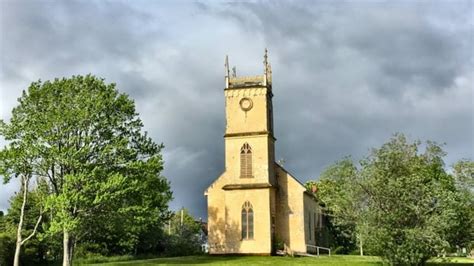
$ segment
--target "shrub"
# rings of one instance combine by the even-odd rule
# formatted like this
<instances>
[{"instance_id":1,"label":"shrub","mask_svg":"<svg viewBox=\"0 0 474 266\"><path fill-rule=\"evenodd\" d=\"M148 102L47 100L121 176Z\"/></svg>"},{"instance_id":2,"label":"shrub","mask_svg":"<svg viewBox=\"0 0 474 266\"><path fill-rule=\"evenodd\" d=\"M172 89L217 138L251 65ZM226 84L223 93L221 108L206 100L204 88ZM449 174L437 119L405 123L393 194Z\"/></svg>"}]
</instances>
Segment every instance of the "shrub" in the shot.
<instances>
[{"instance_id":1,"label":"shrub","mask_svg":"<svg viewBox=\"0 0 474 266\"><path fill-rule=\"evenodd\" d=\"M0 265L12 265L13 263L14 252L15 244L15 240L5 233L0 233Z\"/></svg>"}]
</instances>

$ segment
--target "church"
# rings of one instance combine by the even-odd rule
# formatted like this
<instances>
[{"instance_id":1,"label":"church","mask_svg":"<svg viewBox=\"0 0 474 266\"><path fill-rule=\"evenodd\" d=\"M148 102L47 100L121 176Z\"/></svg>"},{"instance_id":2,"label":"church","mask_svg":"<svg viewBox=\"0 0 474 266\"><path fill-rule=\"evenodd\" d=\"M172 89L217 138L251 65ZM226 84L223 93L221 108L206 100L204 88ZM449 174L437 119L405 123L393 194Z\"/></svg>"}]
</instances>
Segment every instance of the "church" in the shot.
<instances>
[{"instance_id":1,"label":"church","mask_svg":"<svg viewBox=\"0 0 474 266\"><path fill-rule=\"evenodd\" d=\"M278 243L291 252L307 253L309 245L316 246L317 229L321 227L322 216L318 211L318 205L313 196L296 178L275 161L275 141L273 121L272 90L272 70L265 50L263 75L237 77L234 68L231 76L227 56L225 66L225 111L226 119L225 136L225 171L205 190L208 204L208 241L210 254L273 254Z\"/></svg>"}]
</instances>

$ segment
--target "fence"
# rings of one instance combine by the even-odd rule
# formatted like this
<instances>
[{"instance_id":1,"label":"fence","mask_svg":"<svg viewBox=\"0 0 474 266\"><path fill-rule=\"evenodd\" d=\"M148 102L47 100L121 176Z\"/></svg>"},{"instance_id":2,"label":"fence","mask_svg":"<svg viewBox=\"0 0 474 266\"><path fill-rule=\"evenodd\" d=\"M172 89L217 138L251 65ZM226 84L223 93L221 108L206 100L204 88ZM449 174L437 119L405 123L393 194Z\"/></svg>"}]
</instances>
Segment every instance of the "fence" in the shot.
<instances>
[{"instance_id":1,"label":"fence","mask_svg":"<svg viewBox=\"0 0 474 266\"><path fill-rule=\"evenodd\" d=\"M326 250L328 251L328 255L331 256L331 249L329 248L322 247L311 245L306 245L307 249L309 248L307 247L316 249L316 253L318 257L320 255L320 251L318 250L321 250L319 249Z\"/></svg>"}]
</instances>

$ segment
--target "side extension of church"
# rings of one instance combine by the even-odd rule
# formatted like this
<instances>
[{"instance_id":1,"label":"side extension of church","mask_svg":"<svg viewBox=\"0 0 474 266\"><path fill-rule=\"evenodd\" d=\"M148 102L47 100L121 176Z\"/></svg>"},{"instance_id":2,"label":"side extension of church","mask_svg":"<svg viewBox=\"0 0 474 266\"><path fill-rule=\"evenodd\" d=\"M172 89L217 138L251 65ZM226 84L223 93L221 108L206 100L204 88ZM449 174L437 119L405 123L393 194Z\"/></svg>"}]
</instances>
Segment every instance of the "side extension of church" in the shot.
<instances>
[{"instance_id":1,"label":"side extension of church","mask_svg":"<svg viewBox=\"0 0 474 266\"><path fill-rule=\"evenodd\" d=\"M316 245L317 230L321 225L321 216L318 211L318 205L313 197L299 181L275 161L275 139L273 130L272 85L272 72L265 52L264 75L245 77L236 77L235 72L230 76L228 61L226 57L225 95L226 123L225 136L225 171L208 188L205 193L208 203L208 235L209 253L214 254L272 254L276 240L281 241L293 252L307 252L307 245Z\"/></svg>"}]
</instances>

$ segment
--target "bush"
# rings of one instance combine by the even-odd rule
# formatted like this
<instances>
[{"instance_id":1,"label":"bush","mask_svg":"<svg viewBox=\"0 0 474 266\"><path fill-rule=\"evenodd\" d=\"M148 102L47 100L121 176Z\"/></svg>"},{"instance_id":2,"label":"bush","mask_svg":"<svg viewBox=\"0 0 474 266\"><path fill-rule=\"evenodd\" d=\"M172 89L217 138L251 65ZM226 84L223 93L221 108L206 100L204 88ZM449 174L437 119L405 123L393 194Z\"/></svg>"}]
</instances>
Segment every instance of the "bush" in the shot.
<instances>
[{"instance_id":1,"label":"bush","mask_svg":"<svg viewBox=\"0 0 474 266\"><path fill-rule=\"evenodd\" d=\"M0 233L0 265L12 265L13 263L14 252L15 246L15 240L11 236L6 233Z\"/></svg>"},{"instance_id":2,"label":"bush","mask_svg":"<svg viewBox=\"0 0 474 266\"><path fill-rule=\"evenodd\" d=\"M283 250L284 248L284 242L280 237L276 236L273 240L273 249L274 251L279 250Z\"/></svg>"},{"instance_id":3,"label":"bush","mask_svg":"<svg viewBox=\"0 0 474 266\"><path fill-rule=\"evenodd\" d=\"M346 249L342 246L338 246L331 250L331 253L336 254L345 254L345 250L343 249Z\"/></svg>"},{"instance_id":4,"label":"bush","mask_svg":"<svg viewBox=\"0 0 474 266\"><path fill-rule=\"evenodd\" d=\"M100 254L89 253L86 256L78 258L76 261L77 264L82 264L103 263L110 262L127 261L137 259L133 256L129 255L116 256L110 257L104 256Z\"/></svg>"},{"instance_id":5,"label":"bush","mask_svg":"<svg viewBox=\"0 0 474 266\"><path fill-rule=\"evenodd\" d=\"M194 235L190 235L185 233L181 234L175 235L170 235L166 247L165 254L169 256L184 256L200 254L202 253L201 249L201 245L198 238Z\"/></svg>"}]
</instances>

